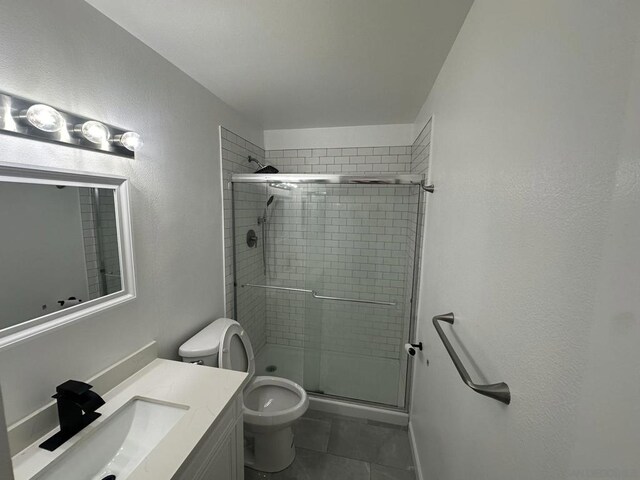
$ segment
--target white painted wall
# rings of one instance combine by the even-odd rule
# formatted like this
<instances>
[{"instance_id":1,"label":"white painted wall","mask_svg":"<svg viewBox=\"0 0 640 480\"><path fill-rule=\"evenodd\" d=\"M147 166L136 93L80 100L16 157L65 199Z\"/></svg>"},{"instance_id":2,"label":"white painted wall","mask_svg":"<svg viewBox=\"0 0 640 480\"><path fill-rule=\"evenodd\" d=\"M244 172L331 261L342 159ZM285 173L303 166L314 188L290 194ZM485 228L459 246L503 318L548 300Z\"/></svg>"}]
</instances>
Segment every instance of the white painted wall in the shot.
<instances>
[{"instance_id":1,"label":"white painted wall","mask_svg":"<svg viewBox=\"0 0 640 480\"><path fill-rule=\"evenodd\" d=\"M13 480L13 472L9 447L9 444L6 430L1 427L5 424L4 411L2 397L2 393L0 390L0 477L4 480Z\"/></svg>"},{"instance_id":2,"label":"white painted wall","mask_svg":"<svg viewBox=\"0 0 640 480\"><path fill-rule=\"evenodd\" d=\"M60 310L60 306L56 301L74 297L88 301L88 286L78 188L70 187L59 189L52 185L37 185L0 182L0 225L2 229L0 244L0 263L2 270L0 277L0 329ZM48 306L43 311L42 305Z\"/></svg>"},{"instance_id":3,"label":"white painted wall","mask_svg":"<svg viewBox=\"0 0 640 480\"><path fill-rule=\"evenodd\" d=\"M3 387L7 421L13 422L49 401L56 385L69 378L85 379L155 338L159 342L161 356L176 358L178 346L204 325L224 313L223 238L218 124L222 124L258 144L262 144L262 131L239 116L236 112L157 54L81 0L63 0L55 2L0 0L0 46L0 77L5 90L140 132L146 144L135 160L0 135L0 156L2 160L127 176L131 181L133 229L138 292L136 300L0 353L0 383Z\"/></svg>"},{"instance_id":4,"label":"white painted wall","mask_svg":"<svg viewBox=\"0 0 640 480\"><path fill-rule=\"evenodd\" d=\"M264 130L265 150L276 150L322 148L377 147L411 145L416 136L413 124L393 124L389 125L373 125L342 127Z\"/></svg>"},{"instance_id":5,"label":"white painted wall","mask_svg":"<svg viewBox=\"0 0 640 480\"><path fill-rule=\"evenodd\" d=\"M476 0L417 122L416 130L434 114L432 176L437 192L429 198L418 337L426 344L425 354L416 360L411 423L423 479L452 480L640 479L640 395L638 376L640 369L640 294L640 184L640 75L640 6L636 1L564 0L516 2L509 0ZM461 381L432 326L431 316L454 310L456 325L445 330L461 353L465 348L476 363L463 356L475 380L508 382L514 399L509 407L471 392Z\"/></svg>"}]
</instances>

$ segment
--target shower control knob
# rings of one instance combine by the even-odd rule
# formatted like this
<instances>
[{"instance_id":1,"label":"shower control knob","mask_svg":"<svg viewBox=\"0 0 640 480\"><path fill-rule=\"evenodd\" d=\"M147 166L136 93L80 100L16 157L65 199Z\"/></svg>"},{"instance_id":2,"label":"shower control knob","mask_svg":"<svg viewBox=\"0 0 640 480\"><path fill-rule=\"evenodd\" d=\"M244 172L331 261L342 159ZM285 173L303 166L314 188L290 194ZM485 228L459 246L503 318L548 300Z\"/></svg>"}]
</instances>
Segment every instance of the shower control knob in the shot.
<instances>
[{"instance_id":1,"label":"shower control knob","mask_svg":"<svg viewBox=\"0 0 640 480\"><path fill-rule=\"evenodd\" d=\"M246 237L246 241L247 245L251 248L253 248L257 246L258 237L253 229L250 229L247 233Z\"/></svg>"}]
</instances>

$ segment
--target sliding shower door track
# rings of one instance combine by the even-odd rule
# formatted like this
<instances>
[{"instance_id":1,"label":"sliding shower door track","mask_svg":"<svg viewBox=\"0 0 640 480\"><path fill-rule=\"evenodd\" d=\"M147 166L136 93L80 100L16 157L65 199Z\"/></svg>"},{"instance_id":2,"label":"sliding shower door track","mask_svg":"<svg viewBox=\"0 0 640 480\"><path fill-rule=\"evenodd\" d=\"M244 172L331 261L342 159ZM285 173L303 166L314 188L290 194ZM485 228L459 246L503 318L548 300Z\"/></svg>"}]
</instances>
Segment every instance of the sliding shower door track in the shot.
<instances>
[{"instance_id":1,"label":"sliding shower door track","mask_svg":"<svg viewBox=\"0 0 640 480\"><path fill-rule=\"evenodd\" d=\"M324 174L233 174L231 177L231 182L236 183L267 183L290 184L349 184L372 185L402 185L417 186L424 185L425 178L423 174L406 174L360 175Z\"/></svg>"},{"instance_id":2,"label":"sliding shower door track","mask_svg":"<svg viewBox=\"0 0 640 480\"><path fill-rule=\"evenodd\" d=\"M354 399L347 397L323 393L319 393L306 390L309 397L326 400L333 400L340 402L351 404L355 406L363 406L399 413L409 413L407 407L400 407L392 406L387 404L364 400Z\"/></svg>"}]
</instances>

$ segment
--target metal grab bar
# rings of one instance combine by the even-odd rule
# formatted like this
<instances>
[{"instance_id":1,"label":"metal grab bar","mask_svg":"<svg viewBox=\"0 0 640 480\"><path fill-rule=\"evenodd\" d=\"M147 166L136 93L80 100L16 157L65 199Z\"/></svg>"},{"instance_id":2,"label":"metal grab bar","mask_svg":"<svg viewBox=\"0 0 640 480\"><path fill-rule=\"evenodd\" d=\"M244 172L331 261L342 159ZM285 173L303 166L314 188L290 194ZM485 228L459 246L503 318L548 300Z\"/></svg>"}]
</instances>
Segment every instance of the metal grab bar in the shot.
<instances>
[{"instance_id":1,"label":"metal grab bar","mask_svg":"<svg viewBox=\"0 0 640 480\"><path fill-rule=\"evenodd\" d=\"M342 301L356 303L373 304L378 305L395 306L397 302L387 302L340 297L326 296L320 295L317 291L305 289L286 287L252 284L243 284L242 287L254 287L268 289L290 291L305 293L311 293L314 298L322 300L327 300Z\"/></svg>"},{"instance_id":2,"label":"metal grab bar","mask_svg":"<svg viewBox=\"0 0 640 480\"><path fill-rule=\"evenodd\" d=\"M511 400L510 390L507 384L503 382L485 385L477 384L473 383L466 369L450 343L438 322L443 321L453 325L454 323L454 316L453 312L433 317L433 322L434 326L453 362L460 376L467 386L479 394L484 395L509 405Z\"/></svg>"}]
</instances>

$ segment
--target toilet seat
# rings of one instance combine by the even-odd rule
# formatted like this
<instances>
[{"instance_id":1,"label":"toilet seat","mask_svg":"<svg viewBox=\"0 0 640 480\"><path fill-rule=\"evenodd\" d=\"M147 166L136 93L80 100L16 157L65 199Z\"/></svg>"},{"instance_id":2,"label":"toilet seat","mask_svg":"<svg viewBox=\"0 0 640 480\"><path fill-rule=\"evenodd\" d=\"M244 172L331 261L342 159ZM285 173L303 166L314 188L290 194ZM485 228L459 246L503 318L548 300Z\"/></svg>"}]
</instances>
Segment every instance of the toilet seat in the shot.
<instances>
[{"instance_id":1,"label":"toilet seat","mask_svg":"<svg viewBox=\"0 0 640 480\"><path fill-rule=\"evenodd\" d=\"M256 427L278 425L285 425L294 421L301 416L301 412L307 411L308 403L308 396L302 387L296 383L284 378L269 376L256 376L247 386L244 391L244 418L246 422Z\"/></svg>"},{"instance_id":2,"label":"toilet seat","mask_svg":"<svg viewBox=\"0 0 640 480\"><path fill-rule=\"evenodd\" d=\"M238 322L228 319L228 323L224 329L221 336L220 343L221 347L218 353L218 363L221 368L245 372L249 373L249 379L253 378L255 371L255 358L251 344L247 334Z\"/></svg>"},{"instance_id":3,"label":"toilet seat","mask_svg":"<svg viewBox=\"0 0 640 480\"><path fill-rule=\"evenodd\" d=\"M274 426L283 427L290 424L304 413L308 407L308 396L305 390L298 384L285 378L270 376L255 376L255 359L252 347L247 334L238 322L229 319L222 333L220 343L221 347L218 354L218 361L221 368L247 372L249 375L243 391L244 399L243 403L245 423L256 428Z\"/></svg>"}]
</instances>

